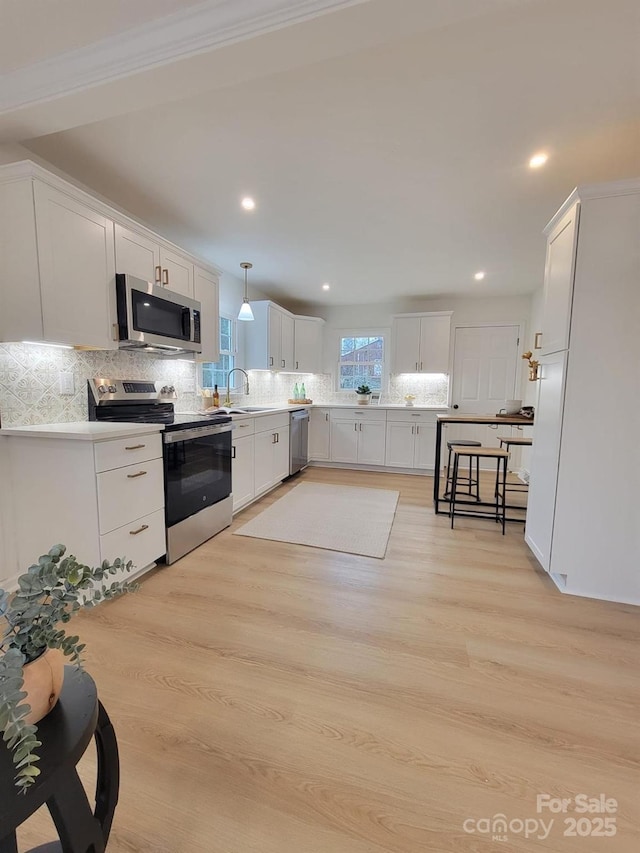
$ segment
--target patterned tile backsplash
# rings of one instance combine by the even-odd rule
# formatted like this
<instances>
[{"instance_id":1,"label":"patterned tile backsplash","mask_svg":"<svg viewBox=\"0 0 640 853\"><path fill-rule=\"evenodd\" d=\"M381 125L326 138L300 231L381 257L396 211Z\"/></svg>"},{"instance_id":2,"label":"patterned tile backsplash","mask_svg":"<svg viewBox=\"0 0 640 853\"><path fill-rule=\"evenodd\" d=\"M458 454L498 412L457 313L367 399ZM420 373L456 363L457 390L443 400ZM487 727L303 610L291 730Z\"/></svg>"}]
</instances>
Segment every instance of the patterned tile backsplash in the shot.
<instances>
[{"instance_id":1,"label":"patterned tile backsplash","mask_svg":"<svg viewBox=\"0 0 640 853\"><path fill-rule=\"evenodd\" d=\"M87 380L99 376L161 381L173 384L178 394L176 409L183 412L196 411L200 408L200 399L197 393L197 369L194 362L159 358L140 353L120 351L79 351L36 345L0 343L0 415L2 426L80 421L87 420ZM317 403L355 403L355 396L335 391L333 377L329 374L297 375L272 373L265 371L250 371L250 395L233 394L232 398L239 403L259 405L286 402L292 396L294 383L304 381L307 396ZM391 378L387 391L381 395L381 403L403 404L405 394L415 394L415 405L447 406L448 378L443 376L400 376ZM60 373L72 374L74 391L73 395L61 395L60 390Z\"/></svg>"}]
</instances>

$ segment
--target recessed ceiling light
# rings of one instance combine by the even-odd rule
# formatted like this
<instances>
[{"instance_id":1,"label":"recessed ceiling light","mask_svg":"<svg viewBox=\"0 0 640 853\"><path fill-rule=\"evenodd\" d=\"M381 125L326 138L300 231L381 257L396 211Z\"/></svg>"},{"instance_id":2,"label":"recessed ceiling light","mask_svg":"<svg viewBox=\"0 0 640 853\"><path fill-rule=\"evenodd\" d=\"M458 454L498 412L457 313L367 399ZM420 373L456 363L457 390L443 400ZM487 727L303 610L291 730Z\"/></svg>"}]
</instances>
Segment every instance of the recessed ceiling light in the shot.
<instances>
[{"instance_id":1,"label":"recessed ceiling light","mask_svg":"<svg viewBox=\"0 0 640 853\"><path fill-rule=\"evenodd\" d=\"M326 291L330 290L330 285L329 283L325 283L322 285L322 289Z\"/></svg>"},{"instance_id":2,"label":"recessed ceiling light","mask_svg":"<svg viewBox=\"0 0 640 853\"><path fill-rule=\"evenodd\" d=\"M483 271L479 271L474 274L474 276L475 280L479 281L484 279L485 277L485 272Z\"/></svg>"},{"instance_id":3,"label":"recessed ceiling light","mask_svg":"<svg viewBox=\"0 0 640 853\"><path fill-rule=\"evenodd\" d=\"M241 202L242 207L247 211L254 210L256 206L254 199L250 197L244 197Z\"/></svg>"},{"instance_id":4,"label":"recessed ceiling light","mask_svg":"<svg viewBox=\"0 0 640 853\"><path fill-rule=\"evenodd\" d=\"M548 159L548 155L544 152L540 152L531 157L529 161L530 168L538 168L542 166L546 163Z\"/></svg>"}]
</instances>

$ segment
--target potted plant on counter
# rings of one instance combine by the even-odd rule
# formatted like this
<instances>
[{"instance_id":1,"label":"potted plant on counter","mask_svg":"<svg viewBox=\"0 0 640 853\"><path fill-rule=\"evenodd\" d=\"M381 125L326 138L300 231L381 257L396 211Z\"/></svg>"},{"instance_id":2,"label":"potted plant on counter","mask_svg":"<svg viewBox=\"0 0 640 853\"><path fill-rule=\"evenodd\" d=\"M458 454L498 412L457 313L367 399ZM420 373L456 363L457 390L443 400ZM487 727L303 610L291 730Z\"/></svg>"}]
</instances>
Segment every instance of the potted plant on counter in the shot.
<instances>
[{"instance_id":1,"label":"potted plant on counter","mask_svg":"<svg viewBox=\"0 0 640 853\"><path fill-rule=\"evenodd\" d=\"M365 405L369 403L371 399L371 388L367 384L363 383L356 390L357 397L357 401L359 405Z\"/></svg>"},{"instance_id":2,"label":"potted plant on counter","mask_svg":"<svg viewBox=\"0 0 640 853\"><path fill-rule=\"evenodd\" d=\"M56 545L18 578L18 590L14 595L0 588L0 732L16 768L16 785L24 792L39 774L37 749L41 744L37 738L37 723L55 706L62 688L65 656L78 668L82 667L81 654L84 648L78 636L69 635L61 626L69 622L75 612L134 589L135 585L119 582L107 583L109 577L132 568L132 563L119 558L112 563L105 561L96 569L80 564L73 555L65 556L66 546Z\"/></svg>"}]
</instances>

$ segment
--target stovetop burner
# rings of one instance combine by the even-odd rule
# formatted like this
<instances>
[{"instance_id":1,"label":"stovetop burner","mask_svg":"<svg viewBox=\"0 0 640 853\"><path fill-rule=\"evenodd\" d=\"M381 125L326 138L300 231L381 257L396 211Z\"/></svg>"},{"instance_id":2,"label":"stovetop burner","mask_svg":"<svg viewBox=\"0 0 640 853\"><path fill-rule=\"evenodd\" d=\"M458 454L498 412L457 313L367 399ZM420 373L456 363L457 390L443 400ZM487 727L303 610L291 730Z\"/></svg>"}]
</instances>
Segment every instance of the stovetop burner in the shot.
<instances>
[{"instance_id":1,"label":"stovetop burner","mask_svg":"<svg viewBox=\"0 0 640 853\"><path fill-rule=\"evenodd\" d=\"M213 423L218 424L227 423L232 420L229 415L223 414L175 413L173 400L178 398L173 386L159 382L132 380L118 380L110 378L100 377L88 381L88 404L90 421L100 421L165 424L165 431L173 431L189 427L202 427Z\"/></svg>"}]
</instances>

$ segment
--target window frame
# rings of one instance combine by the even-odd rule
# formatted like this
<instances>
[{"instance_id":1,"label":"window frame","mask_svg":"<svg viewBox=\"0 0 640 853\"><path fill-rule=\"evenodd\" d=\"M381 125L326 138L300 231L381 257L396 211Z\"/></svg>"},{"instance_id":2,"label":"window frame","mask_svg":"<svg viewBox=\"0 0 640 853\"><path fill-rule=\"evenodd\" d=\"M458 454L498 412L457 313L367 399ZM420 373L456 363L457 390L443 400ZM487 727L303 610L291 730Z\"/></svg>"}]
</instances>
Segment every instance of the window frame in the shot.
<instances>
[{"instance_id":1,"label":"window frame","mask_svg":"<svg viewBox=\"0 0 640 853\"><path fill-rule=\"evenodd\" d=\"M341 352L343 339L364 337L371 338L381 338L383 355L382 360L382 373L380 379L380 390L372 389L372 393L377 394L384 393L388 382L388 354L389 350L390 334L389 330L375 329L344 329L338 331L337 344L337 360L336 365L335 388L336 392L340 394L351 395L355 394L355 389L347 389L341 387ZM376 362L368 362L368 364L372 364Z\"/></svg>"},{"instance_id":2,"label":"window frame","mask_svg":"<svg viewBox=\"0 0 640 853\"><path fill-rule=\"evenodd\" d=\"M213 390L213 385L209 386L204 384L204 370L207 365L219 365L221 356L229 356L231 365L230 370L238 366L238 332L237 319L230 315L220 311L219 318L218 340L219 350L219 360L216 362L201 362L199 366L199 373L200 387ZM222 323L223 319L229 321L231 325L231 338L232 350L226 350L222 349ZM238 374L234 374L232 378L233 383L230 387L230 391L237 391L239 387L239 381ZM226 393L226 382L222 383L218 382L219 393L224 388ZM222 372L221 368L216 372Z\"/></svg>"}]
</instances>

